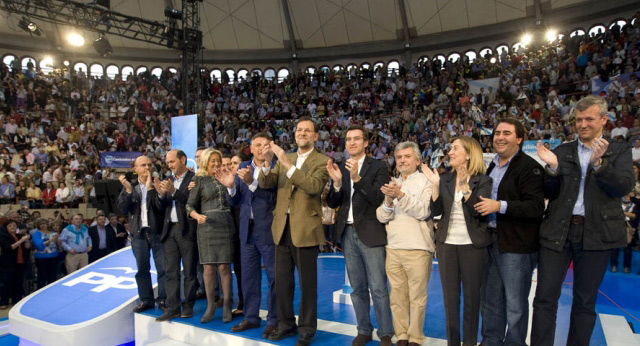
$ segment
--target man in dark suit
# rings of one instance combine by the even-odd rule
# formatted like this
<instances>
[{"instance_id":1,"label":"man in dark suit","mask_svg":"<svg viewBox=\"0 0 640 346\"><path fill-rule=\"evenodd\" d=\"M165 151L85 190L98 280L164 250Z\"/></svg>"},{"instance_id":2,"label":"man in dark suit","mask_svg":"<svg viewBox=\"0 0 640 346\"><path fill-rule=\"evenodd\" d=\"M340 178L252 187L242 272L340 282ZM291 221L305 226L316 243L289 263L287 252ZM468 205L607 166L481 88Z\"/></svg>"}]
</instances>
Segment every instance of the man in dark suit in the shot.
<instances>
[{"instance_id":1,"label":"man in dark suit","mask_svg":"<svg viewBox=\"0 0 640 346\"><path fill-rule=\"evenodd\" d=\"M92 263L101 258L115 251L116 249L116 242L115 233L106 228L106 218L103 214L96 217L96 225L89 228L88 232L93 244L93 248L91 252L89 252L89 263Z\"/></svg>"},{"instance_id":2,"label":"man in dark suit","mask_svg":"<svg viewBox=\"0 0 640 346\"><path fill-rule=\"evenodd\" d=\"M535 295L531 341L531 345L554 345L558 301L569 264L573 259L573 297L567 345L589 345L596 319L595 305L599 287L606 271L612 249L626 246L626 231L625 216L621 207L621 198L630 192L635 184L630 143L613 141L603 138L603 129L608 119L607 102L597 96L588 96L581 99L572 110L579 139L559 146L552 152L538 142L537 151L540 158L546 163L545 196L549 202L541 227L537 290Z\"/></svg>"},{"instance_id":3,"label":"man in dark suit","mask_svg":"<svg viewBox=\"0 0 640 346\"><path fill-rule=\"evenodd\" d=\"M272 227L273 239L276 246L276 295L278 322L278 328L269 336L269 340L276 341L296 334L300 328L300 335L297 342L299 346L310 344L317 329L317 259L319 246L325 243L322 220L321 194L328 180L326 168L328 157L314 150L314 144L318 137L318 131L316 125L310 117L303 117L298 120L295 132L295 138L298 149L297 153L286 154L283 149L271 142L262 150L266 152L265 162L259 176L259 186L264 189L277 187L277 198ZM293 311L293 303L295 283L294 274L294 267L297 267L301 294L301 298L298 325ZM272 170L270 164L274 155L279 159L276 165Z\"/></svg>"},{"instance_id":4,"label":"man in dark suit","mask_svg":"<svg viewBox=\"0 0 640 346\"><path fill-rule=\"evenodd\" d=\"M109 222L105 227L106 229L114 234L116 239L116 250L124 248L127 244L128 233L125 228L122 224L118 222L118 215L111 213L108 218Z\"/></svg>"},{"instance_id":5,"label":"man in dark suit","mask_svg":"<svg viewBox=\"0 0 640 346\"><path fill-rule=\"evenodd\" d=\"M336 221L337 239L341 239L343 246L346 266L352 288L351 298L358 323L358 336L352 341L352 346L362 346L372 339L373 328L370 317L370 292L373 299L374 308L379 327L377 333L381 341L381 345L390 345L393 332L385 266L387 236L384 224L380 223L376 217L376 209L383 201L385 197L380 188L391 180L386 165L381 161L365 156L365 149L368 145L368 134L362 126L353 125L346 132L346 148L350 156L346 163L339 167L330 160L327 164L327 170L332 182L327 198L327 205L332 208L340 207Z\"/></svg>"},{"instance_id":6,"label":"man in dark suit","mask_svg":"<svg viewBox=\"0 0 640 346\"><path fill-rule=\"evenodd\" d=\"M167 302L167 308L163 315L159 316L155 321L162 322L177 317L187 318L193 316L193 307L197 288L196 267L198 261L196 235L197 225L195 220L187 218L186 205L189 195L188 186L195 174L186 168L187 155L181 150L171 150L166 155L166 164L172 172L171 178L161 182L158 192L165 207L163 228L160 238L164 248L165 258ZM181 312L180 281L181 262L184 273L184 292L185 298Z\"/></svg>"},{"instance_id":7,"label":"man in dark suit","mask_svg":"<svg viewBox=\"0 0 640 346\"><path fill-rule=\"evenodd\" d=\"M261 260L263 261L268 283L268 290L266 299L268 308L267 325L263 333L263 338L267 338L277 328L277 320L275 286L275 247L271 231L271 227L276 200L276 188L264 189L258 186L258 178L260 170L265 161L263 147L270 142L270 136L266 133L258 133L252 137L250 149L253 156L252 161L247 161L240 164L235 181L235 187L230 193L228 199L231 205L240 208L239 229L240 256L242 271L241 277L244 300L244 320L239 324L231 328L231 332L240 332L260 326L261 320L259 316L262 283ZM275 163L273 161L270 168L274 167Z\"/></svg>"},{"instance_id":8,"label":"man in dark suit","mask_svg":"<svg viewBox=\"0 0 640 346\"><path fill-rule=\"evenodd\" d=\"M521 151L525 133L524 125L515 118L506 118L499 121L493 133L493 142L496 153L486 173L492 178L492 189L491 200L480 196L481 201L474 205L476 211L489 218L488 228L493 240L489 248L489 261L482 288L481 312L482 316L482 344L489 346L506 344L511 345L525 345L528 327L529 305L528 299L531 286L531 278L537 262L537 254L539 246L539 229L544 211L544 180L543 169L537 161Z\"/></svg>"},{"instance_id":9,"label":"man in dark suit","mask_svg":"<svg viewBox=\"0 0 640 346\"><path fill-rule=\"evenodd\" d=\"M145 155L137 157L134 163L134 168L137 178L133 185L123 174L119 178L123 188L117 200L118 207L122 213L128 214L129 225L132 236L132 250L135 257L138 270L135 277L141 303L134 308L133 312L141 312L154 307L154 293L150 271L150 256L152 252L157 274L158 292L157 302L159 307L164 309L166 296L165 287L164 251L160 238L160 233L163 227L164 210L151 176L153 166L151 160Z\"/></svg>"}]
</instances>

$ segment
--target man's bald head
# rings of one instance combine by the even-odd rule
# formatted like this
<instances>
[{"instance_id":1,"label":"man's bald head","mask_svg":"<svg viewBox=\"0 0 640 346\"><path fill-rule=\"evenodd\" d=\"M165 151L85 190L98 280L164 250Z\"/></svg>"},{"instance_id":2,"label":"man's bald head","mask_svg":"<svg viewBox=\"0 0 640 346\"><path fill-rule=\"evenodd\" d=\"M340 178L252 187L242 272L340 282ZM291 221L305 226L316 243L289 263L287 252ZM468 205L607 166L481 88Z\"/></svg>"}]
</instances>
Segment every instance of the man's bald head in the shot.
<instances>
[{"instance_id":1,"label":"man's bald head","mask_svg":"<svg viewBox=\"0 0 640 346\"><path fill-rule=\"evenodd\" d=\"M134 170L135 172L138 176L140 181L146 181L147 178L152 168L152 163L149 157L143 155L138 157L137 157L134 162Z\"/></svg>"}]
</instances>

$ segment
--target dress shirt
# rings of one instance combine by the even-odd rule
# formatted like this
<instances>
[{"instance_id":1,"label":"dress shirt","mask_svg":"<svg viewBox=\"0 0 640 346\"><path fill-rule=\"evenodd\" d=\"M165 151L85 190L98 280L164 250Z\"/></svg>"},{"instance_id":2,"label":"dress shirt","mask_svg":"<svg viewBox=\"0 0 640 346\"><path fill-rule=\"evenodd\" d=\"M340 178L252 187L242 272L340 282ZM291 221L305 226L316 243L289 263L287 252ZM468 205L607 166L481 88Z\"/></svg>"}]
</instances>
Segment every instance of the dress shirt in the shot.
<instances>
[{"instance_id":1,"label":"dress shirt","mask_svg":"<svg viewBox=\"0 0 640 346\"><path fill-rule=\"evenodd\" d=\"M493 162L495 165L491 172L490 176L492 179L492 184L491 199L497 200L498 196L498 190L501 182L508 168L513 156L507 161L504 165L500 166L499 161L499 155L496 154L493 159ZM497 222L497 218L496 213L491 213L489 217L488 227L492 228L496 228ZM500 200L500 207L499 214L505 214L508 206L507 201Z\"/></svg>"},{"instance_id":2,"label":"dress shirt","mask_svg":"<svg viewBox=\"0 0 640 346\"><path fill-rule=\"evenodd\" d=\"M350 203L349 209L348 213L347 224L352 224L354 223L353 212L353 207L352 200L354 192L353 185L354 187L354 183L352 179L350 179L351 188ZM366 155L363 154L361 158L358 161L358 174L360 174L361 169L366 156ZM337 193L340 189L338 187L337 189L334 182L334 189Z\"/></svg>"},{"instance_id":3,"label":"dress shirt","mask_svg":"<svg viewBox=\"0 0 640 346\"><path fill-rule=\"evenodd\" d=\"M255 165L255 161L252 160L251 165L253 168L253 181L252 183L248 185L248 189L253 193L254 193L258 186L258 179L260 171L258 166ZM228 192L231 197L235 196L236 192L236 187L232 188L227 188ZM250 219L254 219L252 207L251 205L250 210Z\"/></svg>"},{"instance_id":4,"label":"dress shirt","mask_svg":"<svg viewBox=\"0 0 640 346\"><path fill-rule=\"evenodd\" d=\"M98 248L102 250L102 249L106 249L106 230L104 227L96 226L98 232L99 238L99 243Z\"/></svg>"},{"instance_id":5,"label":"dress shirt","mask_svg":"<svg viewBox=\"0 0 640 346\"><path fill-rule=\"evenodd\" d=\"M294 173L296 169L300 169L303 165L306 160L314 149L313 148L307 152L303 154L301 154L299 150L297 153L298 154L297 159L295 165L292 165L290 169L286 172L286 175L289 180ZM270 167L262 167L263 171L265 175L269 174L270 170ZM288 215L290 212L290 208L288 208L287 213ZM292 186L292 189L296 187Z\"/></svg>"},{"instance_id":6,"label":"dress shirt","mask_svg":"<svg viewBox=\"0 0 640 346\"><path fill-rule=\"evenodd\" d=\"M585 180L591 156L593 152L592 148L586 147L578 138L578 147L577 147L581 170L581 177L579 190L578 197L574 206L572 214L584 216L585 215L584 206L584 190Z\"/></svg>"},{"instance_id":7,"label":"dress shirt","mask_svg":"<svg viewBox=\"0 0 640 346\"><path fill-rule=\"evenodd\" d=\"M186 175L186 171L179 177L175 176L175 173L173 176L174 194L173 192L172 196L176 194L175 193L180 187L183 180ZM172 200L172 207L170 217L170 221L174 223L178 223L178 218L176 209L175 204L175 200Z\"/></svg>"},{"instance_id":8,"label":"dress shirt","mask_svg":"<svg viewBox=\"0 0 640 346\"><path fill-rule=\"evenodd\" d=\"M147 188L145 184L139 181L139 185L141 190L141 227L149 227L148 216L147 196L148 192Z\"/></svg>"}]
</instances>

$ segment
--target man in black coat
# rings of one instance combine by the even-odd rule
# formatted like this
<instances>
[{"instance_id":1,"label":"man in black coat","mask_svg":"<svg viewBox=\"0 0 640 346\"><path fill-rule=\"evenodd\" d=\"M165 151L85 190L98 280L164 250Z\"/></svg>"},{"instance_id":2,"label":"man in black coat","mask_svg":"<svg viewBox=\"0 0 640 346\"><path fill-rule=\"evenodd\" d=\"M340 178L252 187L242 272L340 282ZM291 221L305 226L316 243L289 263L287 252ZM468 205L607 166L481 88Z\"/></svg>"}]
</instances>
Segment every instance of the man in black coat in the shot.
<instances>
[{"instance_id":1,"label":"man in black coat","mask_svg":"<svg viewBox=\"0 0 640 346\"><path fill-rule=\"evenodd\" d=\"M332 181L327 198L327 205L332 208L340 207L336 220L337 239L341 239L344 249L346 267L353 290L351 296L358 323L358 335L351 344L357 346L364 345L372 338L373 328L369 317L370 305L369 291L371 291L376 319L379 325L378 334L382 345L391 345L391 338L394 334L391 319L391 313L385 267L385 262L387 238L385 226L377 220L376 209L385 200L380 188L391 180L384 162L370 158L365 153L365 149L368 144L368 134L362 126L353 125L346 131L346 148L350 156L346 163L339 167L330 160L327 164L327 169Z\"/></svg>"},{"instance_id":2,"label":"man in black coat","mask_svg":"<svg viewBox=\"0 0 640 346\"><path fill-rule=\"evenodd\" d=\"M126 213L129 221L129 227L132 237L132 249L137 265L136 282L141 303L132 310L137 313L150 309L154 307L154 293L150 269L150 256L152 252L157 274L158 292L157 302L159 307L164 309L166 296L165 285L164 250L160 238L160 232L163 227L164 210L151 176L153 168L152 162L147 156L141 155L134 162L135 180L133 184L122 174L119 179L123 186L122 190L117 200L118 207L122 213Z\"/></svg>"},{"instance_id":3,"label":"man in black coat","mask_svg":"<svg viewBox=\"0 0 640 346\"><path fill-rule=\"evenodd\" d=\"M101 258L115 251L116 249L116 236L114 232L106 227L106 218L103 214L96 217L96 225L89 228L88 232L93 244L92 250L89 254L89 263L92 263Z\"/></svg>"},{"instance_id":4,"label":"man in black coat","mask_svg":"<svg viewBox=\"0 0 640 346\"><path fill-rule=\"evenodd\" d=\"M630 192L635 184L630 144L625 142L616 142L603 138L603 128L608 119L607 102L597 96L586 96L576 104L573 114L579 139L559 146L553 152L547 149L539 142L537 148L538 155L546 163L545 196L550 200L541 226L538 277L538 283L535 297L531 338L531 345L553 345L558 302L567 269L573 259L573 299L567 345L589 345L596 319L595 305L599 287L605 274L612 249L626 246L626 230L625 217L621 205L621 198Z\"/></svg>"},{"instance_id":5,"label":"man in black coat","mask_svg":"<svg viewBox=\"0 0 640 346\"><path fill-rule=\"evenodd\" d=\"M165 207L163 228L159 239L163 244L165 256L167 307L166 312L155 320L159 322L166 321L176 317L187 318L193 316L193 309L197 289L196 266L198 262L196 235L197 225L195 220L187 217L186 206L189 195L188 186L195 174L187 169L186 162L187 158L184 152L180 150L171 150L166 155L166 162L172 173L171 178L160 183L158 192ZM181 262L184 273L184 289L185 299L181 312L180 281Z\"/></svg>"},{"instance_id":6,"label":"man in black coat","mask_svg":"<svg viewBox=\"0 0 640 346\"><path fill-rule=\"evenodd\" d=\"M525 135L524 125L515 118L506 118L499 121L493 133L493 142L496 154L489 167L487 173L492 179L492 189L491 200L480 197L481 201L475 204L476 211L489 218L488 228L492 238L492 243L489 247L489 264L486 271L482 291L482 345L525 345L528 328L529 305L528 298L531 287L532 273L536 266L539 243L539 229L544 211L544 176L542 166L534 159L521 151Z\"/></svg>"},{"instance_id":7,"label":"man in black coat","mask_svg":"<svg viewBox=\"0 0 640 346\"><path fill-rule=\"evenodd\" d=\"M124 248L127 244L128 233L125 228L122 224L118 222L118 215L111 213L108 217L109 223L104 227L115 235L116 249L117 250Z\"/></svg>"}]
</instances>

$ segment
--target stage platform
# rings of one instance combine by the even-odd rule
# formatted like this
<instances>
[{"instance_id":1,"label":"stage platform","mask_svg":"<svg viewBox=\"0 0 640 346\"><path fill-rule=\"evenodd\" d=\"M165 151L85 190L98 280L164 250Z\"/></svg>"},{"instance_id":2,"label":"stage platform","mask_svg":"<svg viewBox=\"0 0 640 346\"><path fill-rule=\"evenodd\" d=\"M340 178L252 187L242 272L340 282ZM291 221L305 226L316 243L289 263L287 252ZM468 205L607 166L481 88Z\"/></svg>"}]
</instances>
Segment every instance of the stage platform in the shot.
<instances>
[{"instance_id":1,"label":"stage platform","mask_svg":"<svg viewBox=\"0 0 640 346\"><path fill-rule=\"evenodd\" d=\"M200 318L206 307L206 300L199 300L194 308L195 316L187 319L176 318L171 322L156 323L154 319L162 313L157 309L135 315L135 345L203 345L207 344L224 345L295 345L296 337L291 337L276 343L270 342L261 338L262 331L266 324L266 304L263 300L261 308L262 327L241 333L230 332L231 327L240 322L242 318L236 318L230 323L221 322L222 308L217 310L212 322L201 325ZM590 345L640 345L640 335L633 332L640 332L640 302L637 298L637 293L640 289L640 276L634 274L640 267L640 254L634 253L634 273L630 274L608 272L601 287L597 303L598 318ZM333 303L333 292L341 289L344 283L344 257L337 255L321 255L318 260L318 329L312 345L350 345L352 339L356 334L356 320L351 305ZM424 328L427 339L424 345L446 345L444 310L438 265L435 261L428 291L427 315ZM564 284L559 306L556 336L556 345L566 345L566 334L568 329L573 275L570 269ZM10 334L0 335L0 345L16 345L18 339ZM296 289L294 304L297 313L300 290ZM368 345L379 345L376 336ZM530 302L535 291L535 275ZM263 292L266 292L266 279L263 279ZM371 308L371 316L376 316ZM2 331L2 321L0 321L0 331ZM374 319L374 326L378 325Z\"/></svg>"}]
</instances>

